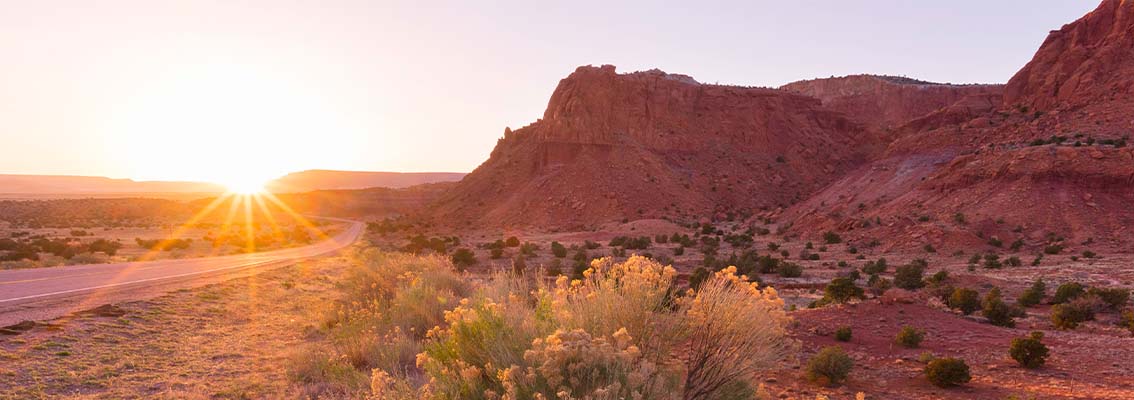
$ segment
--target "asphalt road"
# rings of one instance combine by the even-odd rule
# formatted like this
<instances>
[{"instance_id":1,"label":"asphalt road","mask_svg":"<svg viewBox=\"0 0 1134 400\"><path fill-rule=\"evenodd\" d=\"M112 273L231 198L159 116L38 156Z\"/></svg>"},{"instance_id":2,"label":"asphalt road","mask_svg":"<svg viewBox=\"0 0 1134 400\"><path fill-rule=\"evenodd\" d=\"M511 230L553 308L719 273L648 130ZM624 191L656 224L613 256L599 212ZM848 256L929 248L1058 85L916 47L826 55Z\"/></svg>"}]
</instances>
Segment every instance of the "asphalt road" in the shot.
<instances>
[{"instance_id":1,"label":"asphalt road","mask_svg":"<svg viewBox=\"0 0 1134 400\"><path fill-rule=\"evenodd\" d=\"M356 221L322 218L351 224L344 231L327 240L308 246L256 253L204 258L72 266L0 271L0 327L26 320L46 320L105 304L147 298L170 291L250 274L264 269L290 264L303 259L335 252L353 243L363 232L364 224Z\"/></svg>"}]
</instances>

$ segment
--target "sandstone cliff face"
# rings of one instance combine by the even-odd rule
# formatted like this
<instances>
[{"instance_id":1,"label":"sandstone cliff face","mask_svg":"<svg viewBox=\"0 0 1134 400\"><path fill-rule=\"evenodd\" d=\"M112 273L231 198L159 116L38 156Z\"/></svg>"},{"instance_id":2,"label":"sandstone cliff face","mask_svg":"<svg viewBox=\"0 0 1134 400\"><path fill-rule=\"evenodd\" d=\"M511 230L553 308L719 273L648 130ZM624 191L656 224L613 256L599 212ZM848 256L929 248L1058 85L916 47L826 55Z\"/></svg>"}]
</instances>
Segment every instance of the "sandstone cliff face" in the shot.
<instances>
[{"instance_id":1,"label":"sandstone cliff face","mask_svg":"<svg viewBox=\"0 0 1134 400\"><path fill-rule=\"evenodd\" d=\"M867 159L876 139L860 126L838 113L822 109L819 100L778 90L700 84L688 77L655 71L618 74L613 66L582 67L559 83L542 120L524 128L506 132L488 159L434 205L432 214L444 222L469 225L504 226L576 227L624 218L700 216L731 212L744 213L785 206L800 200Z\"/></svg>"},{"instance_id":2,"label":"sandstone cliff face","mask_svg":"<svg viewBox=\"0 0 1134 400\"><path fill-rule=\"evenodd\" d=\"M1061 237L1072 243L1097 243L1128 251L1134 220L1134 153L1125 145L1134 127L1134 104L1130 97L1130 65L1134 63L1133 20L1134 2L1108 0L1083 18L1051 34L1036 55L1006 86L1003 103L992 97L973 96L905 124L878 159L854 171L784 213L783 219L794 222L796 234L814 237L826 229L837 229L861 240L879 239L888 246L916 248L926 243L945 249L987 248L987 238L997 236L1006 243L1021 239L1032 250ZM1066 142L1050 143L1053 136L1066 137ZM958 213L966 216L965 224L953 220Z\"/></svg>"},{"instance_id":3,"label":"sandstone cliff face","mask_svg":"<svg viewBox=\"0 0 1134 400\"><path fill-rule=\"evenodd\" d=\"M1098 8L1078 20L1050 33L1031 61L1010 80L1005 91L1005 104L1012 106L1020 106L1042 111L1080 106L1097 102L1124 101L1134 94L1134 57L1130 57L1134 49L1134 0L1104 0Z\"/></svg>"},{"instance_id":4,"label":"sandstone cliff face","mask_svg":"<svg viewBox=\"0 0 1134 400\"><path fill-rule=\"evenodd\" d=\"M911 121L972 97L982 98L999 96L1003 90L1003 85L957 85L933 83L898 77L869 75L857 75L834 78L809 80L790 83L780 88L820 99L826 108L846 114L850 118L877 129L887 130L897 128Z\"/></svg>"}]
</instances>

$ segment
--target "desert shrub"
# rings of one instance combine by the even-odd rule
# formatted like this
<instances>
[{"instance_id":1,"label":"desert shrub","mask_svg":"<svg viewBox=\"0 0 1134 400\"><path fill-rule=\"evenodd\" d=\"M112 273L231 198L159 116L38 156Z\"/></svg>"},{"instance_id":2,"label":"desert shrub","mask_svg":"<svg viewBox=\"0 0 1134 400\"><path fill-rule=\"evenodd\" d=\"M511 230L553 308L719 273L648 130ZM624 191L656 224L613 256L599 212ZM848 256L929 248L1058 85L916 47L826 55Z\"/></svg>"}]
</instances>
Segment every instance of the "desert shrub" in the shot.
<instances>
[{"instance_id":1,"label":"desert shrub","mask_svg":"<svg viewBox=\"0 0 1134 400\"><path fill-rule=\"evenodd\" d=\"M522 275L525 273L527 266L525 259L522 255L518 255L513 259L512 268L512 273L516 275Z\"/></svg>"},{"instance_id":2,"label":"desert shrub","mask_svg":"<svg viewBox=\"0 0 1134 400\"><path fill-rule=\"evenodd\" d=\"M926 243L923 247L923 251L924 251L928 253L936 253L937 251L935 247L931 244Z\"/></svg>"},{"instance_id":3,"label":"desert shrub","mask_svg":"<svg viewBox=\"0 0 1134 400\"><path fill-rule=\"evenodd\" d=\"M846 380L849 373L853 367L853 361L840 346L831 346L823 349L808 361L806 368L806 376L809 381L826 386L834 386Z\"/></svg>"},{"instance_id":4,"label":"desert shrub","mask_svg":"<svg viewBox=\"0 0 1134 400\"><path fill-rule=\"evenodd\" d=\"M535 256L535 253L541 248L537 244L528 242L524 242L520 247L520 253L524 255L524 256L533 257Z\"/></svg>"},{"instance_id":5,"label":"desert shrub","mask_svg":"<svg viewBox=\"0 0 1134 400\"><path fill-rule=\"evenodd\" d=\"M1013 308L1002 300L1001 294L999 288L992 288L981 302L982 310L982 314L991 324L1004 327L1014 327L1015 323L1012 316L1017 313Z\"/></svg>"},{"instance_id":6,"label":"desert shrub","mask_svg":"<svg viewBox=\"0 0 1134 400\"><path fill-rule=\"evenodd\" d=\"M563 245L557 241L553 241L550 245L553 256L557 258L565 258L567 254L567 248Z\"/></svg>"},{"instance_id":7,"label":"desert shrub","mask_svg":"<svg viewBox=\"0 0 1134 400\"><path fill-rule=\"evenodd\" d=\"M782 277L798 277L802 276L803 268L799 265L794 263L783 261L785 262L780 262L777 268L777 273Z\"/></svg>"},{"instance_id":8,"label":"desert shrub","mask_svg":"<svg viewBox=\"0 0 1134 400\"><path fill-rule=\"evenodd\" d=\"M757 262L757 270L761 273L769 273L776 272L780 264L780 260L770 256L766 255L758 257Z\"/></svg>"},{"instance_id":9,"label":"desert shrub","mask_svg":"<svg viewBox=\"0 0 1134 400\"><path fill-rule=\"evenodd\" d=\"M1023 367L1031 369L1038 368L1044 364L1049 353L1048 348L1042 343L1043 333L1038 331L1033 331L1029 336L1014 338L1010 344L1009 355Z\"/></svg>"},{"instance_id":10,"label":"desert shrub","mask_svg":"<svg viewBox=\"0 0 1134 400\"><path fill-rule=\"evenodd\" d=\"M868 275L885 273L887 269L887 262L885 258L881 258L876 261L867 261L863 267L861 272L868 274Z\"/></svg>"},{"instance_id":11,"label":"desert shrub","mask_svg":"<svg viewBox=\"0 0 1134 400\"><path fill-rule=\"evenodd\" d=\"M1080 323L1094 319L1094 309L1096 304L1088 299L1077 299L1067 303L1056 304L1051 310L1051 319L1056 328L1061 329L1076 329Z\"/></svg>"},{"instance_id":12,"label":"desert shrub","mask_svg":"<svg viewBox=\"0 0 1134 400\"><path fill-rule=\"evenodd\" d=\"M501 370L504 398L513 399L542 398L569 398L576 399L599 398L653 398L666 395L649 380L635 378L654 374L654 368L643 356L624 329L616 332L610 338L593 336L581 328L568 331L558 330L545 338L536 339L523 355L527 369L514 365Z\"/></svg>"},{"instance_id":13,"label":"desert shrub","mask_svg":"<svg viewBox=\"0 0 1134 400\"><path fill-rule=\"evenodd\" d=\"M451 256L451 261L458 271L462 271L469 266L476 264L477 262L474 252L467 248L458 248Z\"/></svg>"},{"instance_id":14,"label":"desert shrub","mask_svg":"<svg viewBox=\"0 0 1134 400\"><path fill-rule=\"evenodd\" d=\"M312 397L360 397L365 393L366 383L366 374L358 370L343 358L332 355L325 352L302 351L296 353L289 361L286 373L289 380L300 385L305 393Z\"/></svg>"},{"instance_id":15,"label":"desert shrub","mask_svg":"<svg viewBox=\"0 0 1134 400\"><path fill-rule=\"evenodd\" d=\"M1017 299L1017 303L1022 307L1031 307L1037 305L1042 302L1044 297L1046 294L1046 285L1042 278L1038 278L1028 289L1025 289Z\"/></svg>"},{"instance_id":16,"label":"desert shrub","mask_svg":"<svg viewBox=\"0 0 1134 400\"><path fill-rule=\"evenodd\" d=\"M663 234L657 234L659 235L655 235L654 241L659 244L666 244L668 241L668 236L667 236Z\"/></svg>"},{"instance_id":17,"label":"desert shrub","mask_svg":"<svg viewBox=\"0 0 1134 400\"><path fill-rule=\"evenodd\" d=\"M938 358L929 362L925 369L925 373L928 380L936 386L944 388L956 386L969 382L971 379L969 368L963 360L955 358Z\"/></svg>"},{"instance_id":18,"label":"desert shrub","mask_svg":"<svg viewBox=\"0 0 1134 400\"><path fill-rule=\"evenodd\" d=\"M1086 292L1086 288L1081 284L1077 282L1069 282L1061 285L1057 288L1052 300L1052 304L1062 304L1083 296Z\"/></svg>"},{"instance_id":19,"label":"desert shrub","mask_svg":"<svg viewBox=\"0 0 1134 400\"><path fill-rule=\"evenodd\" d=\"M1110 309L1119 309L1126 305L1129 301L1130 296L1130 292L1128 289L1120 288L1100 288L1092 287L1087 292L1088 295L1097 298Z\"/></svg>"},{"instance_id":20,"label":"desert shrub","mask_svg":"<svg viewBox=\"0 0 1134 400\"><path fill-rule=\"evenodd\" d=\"M834 334L836 340L844 342L848 342L852 337L852 329L848 326L844 326L836 330Z\"/></svg>"},{"instance_id":21,"label":"desert shrub","mask_svg":"<svg viewBox=\"0 0 1134 400\"><path fill-rule=\"evenodd\" d=\"M842 242L841 236L835 232L831 231L828 231L823 234L823 239L826 244L837 244Z\"/></svg>"},{"instance_id":22,"label":"desert shrub","mask_svg":"<svg viewBox=\"0 0 1134 400\"><path fill-rule=\"evenodd\" d=\"M969 315L981 307L981 303L979 298L979 294L976 290L965 288L956 288L948 298L947 305L951 308L961 311L965 315Z\"/></svg>"},{"instance_id":23,"label":"desert shrub","mask_svg":"<svg viewBox=\"0 0 1134 400\"><path fill-rule=\"evenodd\" d=\"M1082 257L1088 259L1097 257L1097 255L1094 251L1086 250L1082 252Z\"/></svg>"},{"instance_id":24,"label":"desert shrub","mask_svg":"<svg viewBox=\"0 0 1134 400\"><path fill-rule=\"evenodd\" d=\"M1049 245L1045 246L1044 250L1043 250L1045 254L1053 255L1058 254L1062 252L1064 247L1062 245L1056 244L1051 244L1053 245Z\"/></svg>"},{"instance_id":25,"label":"desert shrub","mask_svg":"<svg viewBox=\"0 0 1134 400\"><path fill-rule=\"evenodd\" d=\"M929 285L937 286L947 281L948 281L949 277L948 272L944 270L940 270L933 275L926 279L926 283L931 284Z\"/></svg>"},{"instance_id":26,"label":"desert shrub","mask_svg":"<svg viewBox=\"0 0 1134 400\"><path fill-rule=\"evenodd\" d=\"M1022 265L1022 260L1017 256L1012 256L1007 259L1003 262L1006 264L1013 267L1018 267Z\"/></svg>"},{"instance_id":27,"label":"desert shrub","mask_svg":"<svg viewBox=\"0 0 1134 400\"><path fill-rule=\"evenodd\" d=\"M834 278L825 288L824 297L828 302L840 303L844 303L852 299L857 298L861 299L864 295L863 289L857 286L852 279L845 277Z\"/></svg>"},{"instance_id":28,"label":"desert shrub","mask_svg":"<svg viewBox=\"0 0 1134 400\"><path fill-rule=\"evenodd\" d=\"M991 237L988 241L987 243L992 246L998 248L1003 246L1003 244L1002 240L996 237Z\"/></svg>"},{"instance_id":29,"label":"desert shrub","mask_svg":"<svg viewBox=\"0 0 1134 400\"><path fill-rule=\"evenodd\" d=\"M504 253L504 249L502 248L491 248L490 251L490 259L499 259L503 258Z\"/></svg>"},{"instance_id":30,"label":"desert shrub","mask_svg":"<svg viewBox=\"0 0 1134 400\"><path fill-rule=\"evenodd\" d=\"M687 327L688 335L685 362L684 398L713 398L720 388L731 382L744 380L762 370L776 367L798 351L798 343L787 336L788 317L781 300L773 288L759 289L755 283L748 283L731 267L715 274L691 297L681 303L680 314L684 316L683 326Z\"/></svg>"},{"instance_id":31,"label":"desert shrub","mask_svg":"<svg viewBox=\"0 0 1134 400\"><path fill-rule=\"evenodd\" d=\"M1130 331L1134 335L1134 310L1129 310L1129 309L1122 312L1120 316L1119 322L1119 326L1123 327Z\"/></svg>"},{"instance_id":32,"label":"desert shrub","mask_svg":"<svg viewBox=\"0 0 1134 400\"><path fill-rule=\"evenodd\" d=\"M871 291L874 295L878 296L882 294L893 286L891 281L876 274L872 274L868 279L867 284Z\"/></svg>"},{"instance_id":33,"label":"desert shrub","mask_svg":"<svg viewBox=\"0 0 1134 400\"><path fill-rule=\"evenodd\" d=\"M895 272L894 281L894 286L904 289L911 290L915 290L924 286L923 278L924 274L925 266L920 263L913 262L913 263L898 267Z\"/></svg>"},{"instance_id":34,"label":"desert shrub","mask_svg":"<svg viewBox=\"0 0 1134 400\"><path fill-rule=\"evenodd\" d=\"M508 237L504 242L505 247L519 247L521 243L519 239L514 236L510 236L512 237Z\"/></svg>"},{"instance_id":35,"label":"desert shrub","mask_svg":"<svg viewBox=\"0 0 1134 400\"><path fill-rule=\"evenodd\" d=\"M895 337L895 343L907 348L917 348L924 339L925 334L924 331L919 330L911 326L904 326Z\"/></svg>"},{"instance_id":36,"label":"desert shrub","mask_svg":"<svg viewBox=\"0 0 1134 400\"><path fill-rule=\"evenodd\" d=\"M679 246L673 249L674 256L679 256L683 255L685 251L685 247L683 246Z\"/></svg>"},{"instance_id":37,"label":"desert shrub","mask_svg":"<svg viewBox=\"0 0 1134 400\"><path fill-rule=\"evenodd\" d=\"M1000 260L1000 255L993 253L989 253L984 255L984 267L990 269L1000 269L1003 265Z\"/></svg>"}]
</instances>

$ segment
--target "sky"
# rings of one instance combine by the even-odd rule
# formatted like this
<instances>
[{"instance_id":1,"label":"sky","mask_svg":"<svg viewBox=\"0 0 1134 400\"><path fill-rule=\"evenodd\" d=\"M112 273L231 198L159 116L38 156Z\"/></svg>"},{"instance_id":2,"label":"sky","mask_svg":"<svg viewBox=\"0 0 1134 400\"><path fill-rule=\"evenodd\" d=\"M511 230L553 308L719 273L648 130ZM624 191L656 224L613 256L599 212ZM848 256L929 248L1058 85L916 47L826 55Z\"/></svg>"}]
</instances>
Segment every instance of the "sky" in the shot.
<instances>
[{"instance_id":1,"label":"sky","mask_svg":"<svg viewBox=\"0 0 1134 400\"><path fill-rule=\"evenodd\" d=\"M519 128L540 118L556 83L580 65L614 64L621 73L654 68L690 75L702 82L773 87L797 80L862 73L898 75L951 83L1004 83L1030 59L1047 34L1098 6L1094 0L966 0L942 2L885 0L799 1L449 1L162 1L0 1L0 173L92 175L140 179L223 181L269 178L304 169L468 172L485 160L506 127Z\"/></svg>"}]
</instances>

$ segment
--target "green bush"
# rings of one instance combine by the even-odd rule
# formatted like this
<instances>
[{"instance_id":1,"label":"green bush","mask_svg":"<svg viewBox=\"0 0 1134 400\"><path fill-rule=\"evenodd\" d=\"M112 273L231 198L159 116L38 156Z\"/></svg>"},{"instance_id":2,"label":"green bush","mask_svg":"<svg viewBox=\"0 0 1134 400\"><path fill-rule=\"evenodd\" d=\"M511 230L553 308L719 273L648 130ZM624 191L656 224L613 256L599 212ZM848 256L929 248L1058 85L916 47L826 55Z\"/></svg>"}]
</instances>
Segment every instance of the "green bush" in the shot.
<instances>
[{"instance_id":1,"label":"green bush","mask_svg":"<svg viewBox=\"0 0 1134 400\"><path fill-rule=\"evenodd\" d=\"M685 247L683 246L679 246L673 249L674 256L679 256L683 255L685 251Z\"/></svg>"},{"instance_id":2,"label":"green bush","mask_svg":"<svg viewBox=\"0 0 1134 400\"><path fill-rule=\"evenodd\" d=\"M517 237L513 236L511 236L506 239L504 243L506 247L519 247L520 245L520 241Z\"/></svg>"},{"instance_id":3,"label":"green bush","mask_svg":"<svg viewBox=\"0 0 1134 400\"><path fill-rule=\"evenodd\" d=\"M1043 333L1038 331L1034 331L1027 337L1014 338L1011 343L1009 351L1010 356L1015 360L1023 367L1031 369L1038 368L1044 364L1049 353L1048 348L1042 343Z\"/></svg>"},{"instance_id":4,"label":"green bush","mask_svg":"<svg viewBox=\"0 0 1134 400\"><path fill-rule=\"evenodd\" d=\"M1130 292L1128 289L1118 288L1090 288L1087 293L1089 295L1097 298L1109 308L1112 309L1119 309L1126 305L1129 301L1130 296Z\"/></svg>"},{"instance_id":5,"label":"green bush","mask_svg":"<svg viewBox=\"0 0 1134 400\"><path fill-rule=\"evenodd\" d=\"M1125 328L1134 334L1134 310L1126 310L1121 313L1120 318L1119 325Z\"/></svg>"},{"instance_id":6,"label":"green bush","mask_svg":"<svg viewBox=\"0 0 1134 400\"><path fill-rule=\"evenodd\" d=\"M458 248L451 256L451 261L458 271L462 271L463 272L466 267L476 264L477 262L474 252L467 248Z\"/></svg>"},{"instance_id":7,"label":"green bush","mask_svg":"<svg viewBox=\"0 0 1134 400\"><path fill-rule=\"evenodd\" d=\"M553 241L550 245L552 253L553 253L554 257L559 258L565 258L567 254L567 248L563 245L557 241Z\"/></svg>"},{"instance_id":8,"label":"green bush","mask_svg":"<svg viewBox=\"0 0 1134 400\"><path fill-rule=\"evenodd\" d=\"M848 326L844 326L836 330L834 334L836 340L843 342L848 342L852 337L852 329Z\"/></svg>"},{"instance_id":9,"label":"green bush","mask_svg":"<svg viewBox=\"0 0 1134 400\"><path fill-rule=\"evenodd\" d=\"M1063 250L1063 245L1054 244L1053 245L1049 245L1045 246L1044 251L1045 254L1053 255L1061 253Z\"/></svg>"},{"instance_id":10,"label":"green bush","mask_svg":"<svg viewBox=\"0 0 1134 400\"><path fill-rule=\"evenodd\" d=\"M1031 307L1037 305L1042 302L1044 297L1046 294L1046 285L1042 278L1039 278L1027 289L1023 291L1017 300L1017 303L1022 307Z\"/></svg>"},{"instance_id":11,"label":"green bush","mask_svg":"<svg viewBox=\"0 0 1134 400\"><path fill-rule=\"evenodd\" d=\"M785 262L780 262L777 268L777 271L780 276L789 278L802 276L803 268L799 265L794 263L783 261Z\"/></svg>"},{"instance_id":12,"label":"green bush","mask_svg":"<svg viewBox=\"0 0 1134 400\"><path fill-rule=\"evenodd\" d=\"M971 379L969 368L963 360L955 358L938 358L929 362L925 369L925 373L928 380L933 384L939 387L945 388L960 385L969 382Z\"/></svg>"},{"instance_id":13,"label":"green bush","mask_svg":"<svg viewBox=\"0 0 1134 400\"><path fill-rule=\"evenodd\" d=\"M824 298L830 302L840 303L844 303L852 299L857 298L861 299L864 295L863 289L857 286L853 280L847 277L841 277L833 279L826 287Z\"/></svg>"},{"instance_id":14,"label":"green bush","mask_svg":"<svg viewBox=\"0 0 1134 400\"><path fill-rule=\"evenodd\" d=\"M490 259L499 259L503 257L504 251L502 248L491 248L490 251Z\"/></svg>"},{"instance_id":15,"label":"green bush","mask_svg":"<svg viewBox=\"0 0 1134 400\"><path fill-rule=\"evenodd\" d=\"M924 331L919 330L911 326L904 326L895 337L895 343L907 348L917 348L924 339L925 334Z\"/></svg>"},{"instance_id":16,"label":"green bush","mask_svg":"<svg viewBox=\"0 0 1134 400\"><path fill-rule=\"evenodd\" d=\"M1086 290L1083 285L1077 282L1069 282L1058 286L1052 300L1052 304L1062 304L1078 298L1085 294Z\"/></svg>"},{"instance_id":17,"label":"green bush","mask_svg":"<svg viewBox=\"0 0 1134 400\"><path fill-rule=\"evenodd\" d=\"M925 266L921 263L914 262L900 267L896 269L894 280L894 286L904 289L911 290L915 290L925 286L923 281Z\"/></svg>"},{"instance_id":18,"label":"green bush","mask_svg":"<svg viewBox=\"0 0 1134 400\"><path fill-rule=\"evenodd\" d=\"M887 269L887 262L885 258L881 258L876 261L867 261L863 267L861 272L868 274L868 275L885 273Z\"/></svg>"},{"instance_id":19,"label":"green bush","mask_svg":"<svg viewBox=\"0 0 1134 400\"><path fill-rule=\"evenodd\" d=\"M979 309L981 305L979 294L976 290L965 288L956 288L949 297L947 302L946 302L949 307L960 311L965 315L969 315Z\"/></svg>"},{"instance_id":20,"label":"green bush","mask_svg":"<svg viewBox=\"0 0 1134 400\"><path fill-rule=\"evenodd\" d=\"M1015 327L1013 316L1016 312L1011 306L1003 302L999 288L993 288L986 296L982 302L982 315L993 325L1005 327Z\"/></svg>"},{"instance_id":21,"label":"green bush","mask_svg":"<svg viewBox=\"0 0 1134 400\"><path fill-rule=\"evenodd\" d=\"M823 349L808 361L806 369L806 375L808 380L812 382L827 386L833 386L845 381L854 364L852 359L848 356L842 348L837 346L831 346Z\"/></svg>"},{"instance_id":22,"label":"green bush","mask_svg":"<svg viewBox=\"0 0 1134 400\"><path fill-rule=\"evenodd\" d=\"M842 242L841 236L836 233L832 231L828 231L823 234L824 243L829 244L837 244Z\"/></svg>"},{"instance_id":23,"label":"green bush","mask_svg":"<svg viewBox=\"0 0 1134 400\"><path fill-rule=\"evenodd\" d=\"M1056 328L1061 329L1076 329L1080 323L1094 319L1094 303L1086 299L1078 299L1067 303L1057 304L1051 308L1051 319Z\"/></svg>"}]
</instances>

